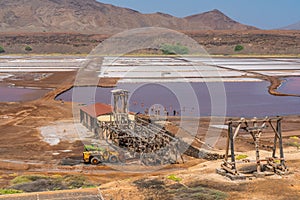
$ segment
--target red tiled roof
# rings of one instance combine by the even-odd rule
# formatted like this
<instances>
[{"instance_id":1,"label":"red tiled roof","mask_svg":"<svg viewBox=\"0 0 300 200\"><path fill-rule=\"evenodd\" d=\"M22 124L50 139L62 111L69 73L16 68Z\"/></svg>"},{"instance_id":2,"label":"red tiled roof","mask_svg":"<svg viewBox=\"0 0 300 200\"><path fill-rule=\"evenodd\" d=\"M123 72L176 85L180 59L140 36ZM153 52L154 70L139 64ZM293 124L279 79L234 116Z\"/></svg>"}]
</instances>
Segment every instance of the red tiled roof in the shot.
<instances>
[{"instance_id":1,"label":"red tiled roof","mask_svg":"<svg viewBox=\"0 0 300 200\"><path fill-rule=\"evenodd\" d=\"M104 104L100 103L95 103L97 104L94 104L82 107L80 109L86 113L93 117L97 117L101 115L108 114L113 112L113 109L111 105Z\"/></svg>"}]
</instances>

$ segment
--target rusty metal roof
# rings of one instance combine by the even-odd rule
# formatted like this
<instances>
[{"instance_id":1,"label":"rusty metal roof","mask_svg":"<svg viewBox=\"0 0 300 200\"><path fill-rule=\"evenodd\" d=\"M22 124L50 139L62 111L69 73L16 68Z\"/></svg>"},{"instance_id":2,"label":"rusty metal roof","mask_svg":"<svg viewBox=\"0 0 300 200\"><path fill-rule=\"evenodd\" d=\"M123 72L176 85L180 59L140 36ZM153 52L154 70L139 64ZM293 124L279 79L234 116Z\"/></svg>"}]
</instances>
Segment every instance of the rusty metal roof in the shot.
<instances>
[{"instance_id":1,"label":"rusty metal roof","mask_svg":"<svg viewBox=\"0 0 300 200\"><path fill-rule=\"evenodd\" d=\"M80 109L89 115L96 118L97 117L101 115L103 115L108 114L113 112L113 107L110 105L101 103L98 103L94 104L82 107Z\"/></svg>"}]
</instances>

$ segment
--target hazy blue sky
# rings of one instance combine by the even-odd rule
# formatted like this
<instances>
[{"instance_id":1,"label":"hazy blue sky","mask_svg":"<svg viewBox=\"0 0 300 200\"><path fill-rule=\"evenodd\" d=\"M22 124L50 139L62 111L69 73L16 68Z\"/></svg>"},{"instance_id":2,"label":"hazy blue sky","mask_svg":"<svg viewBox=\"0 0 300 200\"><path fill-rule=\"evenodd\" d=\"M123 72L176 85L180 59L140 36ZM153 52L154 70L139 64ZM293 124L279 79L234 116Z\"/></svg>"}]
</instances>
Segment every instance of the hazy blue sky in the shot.
<instances>
[{"instance_id":1,"label":"hazy blue sky","mask_svg":"<svg viewBox=\"0 0 300 200\"><path fill-rule=\"evenodd\" d=\"M145 13L161 12L170 14L178 17L182 17L215 9L218 9L233 19L245 24L253 25L259 28L268 29L278 28L284 26L300 21L300 0L97 0L101 2L129 8Z\"/></svg>"}]
</instances>

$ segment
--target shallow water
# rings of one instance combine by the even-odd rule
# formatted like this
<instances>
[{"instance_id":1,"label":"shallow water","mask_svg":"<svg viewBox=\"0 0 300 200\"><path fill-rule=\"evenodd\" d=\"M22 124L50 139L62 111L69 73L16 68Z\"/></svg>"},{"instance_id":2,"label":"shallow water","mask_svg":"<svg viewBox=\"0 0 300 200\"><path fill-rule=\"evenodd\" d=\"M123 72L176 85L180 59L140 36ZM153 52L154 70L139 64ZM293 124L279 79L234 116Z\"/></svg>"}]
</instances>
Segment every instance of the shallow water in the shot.
<instances>
[{"instance_id":1,"label":"shallow water","mask_svg":"<svg viewBox=\"0 0 300 200\"><path fill-rule=\"evenodd\" d=\"M300 114L300 97L287 97L273 96L268 93L267 89L269 82L225 82L224 85L220 83L197 83L160 83L138 84L119 84L117 88L126 89L130 91L129 106L130 111L143 113L147 108L151 113L158 112L161 114L192 116L231 116L258 117L284 115L293 115ZM96 102L101 102L111 104L112 101L111 88L80 87L76 87L56 97L67 101L72 101L87 104L92 104Z\"/></svg>"},{"instance_id":2,"label":"shallow water","mask_svg":"<svg viewBox=\"0 0 300 200\"><path fill-rule=\"evenodd\" d=\"M16 87L0 86L0 102L19 102L35 100L41 97L51 90L50 89L46 89L30 88L20 88Z\"/></svg>"},{"instance_id":3,"label":"shallow water","mask_svg":"<svg viewBox=\"0 0 300 200\"><path fill-rule=\"evenodd\" d=\"M286 78L282 84L278 89L279 92L289 94L293 94L300 95L300 77L289 77L291 78Z\"/></svg>"}]
</instances>

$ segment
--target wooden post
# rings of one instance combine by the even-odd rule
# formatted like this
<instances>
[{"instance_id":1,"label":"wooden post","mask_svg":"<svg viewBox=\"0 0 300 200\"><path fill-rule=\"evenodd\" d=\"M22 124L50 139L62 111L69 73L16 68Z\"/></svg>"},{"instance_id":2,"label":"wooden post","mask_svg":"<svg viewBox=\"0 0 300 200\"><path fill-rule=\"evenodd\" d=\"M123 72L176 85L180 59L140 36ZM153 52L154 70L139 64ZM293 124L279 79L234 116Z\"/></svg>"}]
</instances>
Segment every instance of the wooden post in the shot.
<instances>
[{"instance_id":1,"label":"wooden post","mask_svg":"<svg viewBox=\"0 0 300 200\"><path fill-rule=\"evenodd\" d=\"M256 157L257 171L258 173L261 172L260 160L259 149L259 142L260 136L259 138L260 132L259 130L255 135L255 141L254 141L255 143Z\"/></svg>"},{"instance_id":2,"label":"wooden post","mask_svg":"<svg viewBox=\"0 0 300 200\"><path fill-rule=\"evenodd\" d=\"M82 110L80 108L80 123L84 123L83 122L84 115Z\"/></svg>"},{"instance_id":3,"label":"wooden post","mask_svg":"<svg viewBox=\"0 0 300 200\"><path fill-rule=\"evenodd\" d=\"M277 123L276 132L274 130L275 134L273 147L273 151L272 156L274 158L276 158L276 148L277 144L278 132L278 125ZM272 123L271 120L270 123ZM273 126L272 127L273 129Z\"/></svg>"},{"instance_id":4,"label":"wooden post","mask_svg":"<svg viewBox=\"0 0 300 200\"><path fill-rule=\"evenodd\" d=\"M277 130L279 137L279 144L280 152L280 156L281 162L280 160L281 165L283 165L284 167L285 163L284 159L283 144L282 138L281 127L281 119L278 119L277 122Z\"/></svg>"},{"instance_id":5,"label":"wooden post","mask_svg":"<svg viewBox=\"0 0 300 200\"><path fill-rule=\"evenodd\" d=\"M228 159L229 150L230 140L230 131L232 131L232 121L230 121L228 125L227 139L226 144L225 160L227 163Z\"/></svg>"},{"instance_id":6,"label":"wooden post","mask_svg":"<svg viewBox=\"0 0 300 200\"><path fill-rule=\"evenodd\" d=\"M237 171L236 170L235 156L234 149L234 140L233 135L234 137L232 129L232 122L231 124L230 122L229 127L230 142L231 154L232 170L234 170L236 174Z\"/></svg>"}]
</instances>

